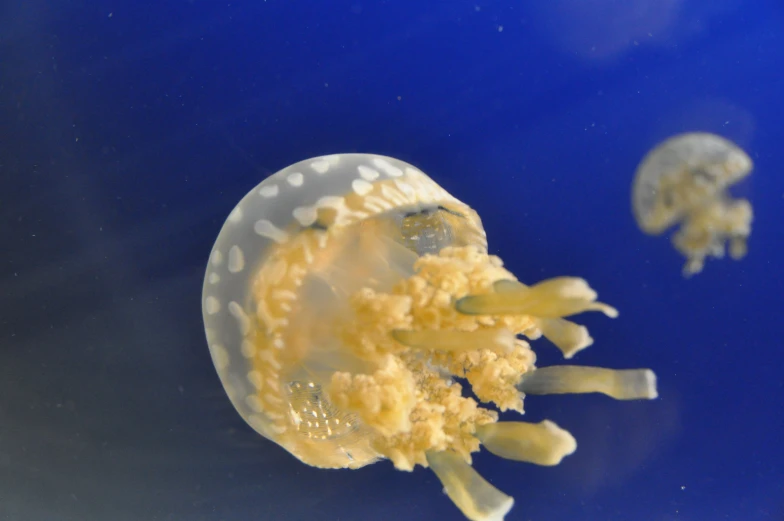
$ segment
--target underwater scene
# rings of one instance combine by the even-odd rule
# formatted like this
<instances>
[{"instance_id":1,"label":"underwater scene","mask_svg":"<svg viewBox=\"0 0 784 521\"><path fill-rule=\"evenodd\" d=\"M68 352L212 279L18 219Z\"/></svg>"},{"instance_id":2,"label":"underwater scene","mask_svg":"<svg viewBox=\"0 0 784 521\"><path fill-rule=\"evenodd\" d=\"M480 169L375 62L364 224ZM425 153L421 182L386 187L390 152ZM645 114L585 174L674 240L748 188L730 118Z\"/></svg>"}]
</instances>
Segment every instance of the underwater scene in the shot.
<instances>
[{"instance_id":1,"label":"underwater scene","mask_svg":"<svg viewBox=\"0 0 784 521\"><path fill-rule=\"evenodd\" d=\"M599 0L396 2L390 0L78 1L11 0L0 6L0 175L3 210L0 319L0 521L317 521L391 520L551 521L784 521L784 349L780 324L784 311L784 95L784 4L774 0Z\"/></svg>"}]
</instances>

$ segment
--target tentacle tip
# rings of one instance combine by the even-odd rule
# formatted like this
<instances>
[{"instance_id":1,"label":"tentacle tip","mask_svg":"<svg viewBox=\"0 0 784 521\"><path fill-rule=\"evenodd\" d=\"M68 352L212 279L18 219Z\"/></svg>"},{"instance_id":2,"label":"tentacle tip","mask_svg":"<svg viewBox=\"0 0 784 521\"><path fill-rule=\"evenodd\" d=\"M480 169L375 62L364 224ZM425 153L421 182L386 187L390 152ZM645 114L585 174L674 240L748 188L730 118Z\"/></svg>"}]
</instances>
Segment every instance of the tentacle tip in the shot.
<instances>
[{"instance_id":1,"label":"tentacle tip","mask_svg":"<svg viewBox=\"0 0 784 521\"><path fill-rule=\"evenodd\" d=\"M475 296L471 295L467 295L458 299L453 302L454 309L459 313L466 315L475 315L479 313L477 309L477 300Z\"/></svg>"},{"instance_id":2,"label":"tentacle tip","mask_svg":"<svg viewBox=\"0 0 784 521\"><path fill-rule=\"evenodd\" d=\"M486 521L504 521L506 515L510 512L514 505L514 498L508 497L499 504L494 512L490 513L486 519Z\"/></svg>"},{"instance_id":3,"label":"tentacle tip","mask_svg":"<svg viewBox=\"0 0 784 521\"><path fill-rule=\"evenodd\" d=\"M644 398L652 400L658 398L657 378L654 372L647 368L644 372L644 376L646 384L647 391L645 394Z\"/></svg>"},{"instance_id":4,"label":"tentacle tip","mask_svg":"<svg viewBox=\"0 0 784 521\"><path fill-rule=\"evenodd\" d=\"M607 305L604 305L602 310L605 315L610 318L617 318L619 315L619 311L615 308L611 306Z\"/></svg>"}]
</instances>

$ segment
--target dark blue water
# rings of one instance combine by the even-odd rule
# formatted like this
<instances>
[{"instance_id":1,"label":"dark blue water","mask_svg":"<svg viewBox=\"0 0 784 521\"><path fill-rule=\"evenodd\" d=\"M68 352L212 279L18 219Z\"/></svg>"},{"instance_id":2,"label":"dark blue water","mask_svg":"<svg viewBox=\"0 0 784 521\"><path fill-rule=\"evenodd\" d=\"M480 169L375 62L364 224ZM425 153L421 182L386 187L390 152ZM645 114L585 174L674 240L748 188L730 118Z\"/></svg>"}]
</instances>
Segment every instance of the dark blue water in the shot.
<instances>
[{"instance_id":1,"label":"dark blue water","mask_svg":"<svg viewBox=\"0 0 784 521\"><path fill-rule=\"evenodd\" d=\"M296 161L323 154L356 151L390 155L415 164L482 215L492 250L526 283L564 274L585 277L621 314L616 320L590 315L580 318L597 342L577 357L578 364L653 368L659 376L660 399L650 402L617 402L595 395L528 398L526 420L550 418L576 435L580 448L556 468L540 468L479 454L474 463L481 473L517 501L507 521L784 520L784 344L782 340L784 223L784 8L780 2L727 0L375 1L362 0L84 1L7 0L0 5L0 281L0 521L461 520L430 471L398 472L386 461L357 471L323 471L305 466L246 426L227 401L206 349L200 307L201 285L208 253L227 214L239 199L266 176ZM692 129L722 134L744 147L756 163L754 173L734 192L751 200L756 214L747 258L709 261L703 273L685 281L680 258L666 239L640 233L630 211L630 186L637 163L661 138ZM542 364L557 362L555 350L538 347Z\"/></svg>"}]
</instances>

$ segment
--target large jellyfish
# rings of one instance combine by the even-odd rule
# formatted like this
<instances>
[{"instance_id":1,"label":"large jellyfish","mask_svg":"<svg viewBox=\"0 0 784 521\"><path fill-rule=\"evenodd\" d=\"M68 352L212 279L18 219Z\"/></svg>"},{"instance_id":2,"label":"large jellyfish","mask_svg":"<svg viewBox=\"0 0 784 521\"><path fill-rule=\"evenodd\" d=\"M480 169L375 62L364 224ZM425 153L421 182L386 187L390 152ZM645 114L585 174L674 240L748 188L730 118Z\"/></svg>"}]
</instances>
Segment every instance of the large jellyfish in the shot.
<instances>
[{"instance_id":1,"label":"large jellyfish","mask_svg":"<svg viewBox=\"0 0 784 521\"><path fill-rule=\"evenodd\" d=\"M309 465L326 468L358 468L385 458L401 470L411 470L417 465L432 468L455 505L471 520L502 520L514 500L487 482L471 467L471 455L482 446L502 458L554 466L577 448L573 436L550 420L534 423L498 420L498 410L523 412L524 394L603 393L619 400L656 398L655 374L646 369L617 370L570 365L535 368L535 356L526 340L546 336L569 358L593 342L586 329L563 317L594 310L615 318L617 310L596 300L597 295L581 278L561 277L526 286L504 268L500 259L487 253L486 237L478 215L416 168L393 158L362 154L343 154L302 161L274 174L248 193L231 212L212 250L203 288L203 319L212 360L231 403L252 428ZM479 401L462 393L466 383Z\"/></svg>"},{"instance_id":2,"label":"large jellyfish","mask_svg":"<svg viewBox=\"0 0 784 521\"><path fill-rule=\"evenodd\" d=\"M729 255L736 260L745 256L753 217L751 204L745 199L732 199L726 189L744 178L752 171L753 163L749 156L731 141L710 133L693 132L674 136L659 144L645 156L636 171L632 191L632 209L640 229L651 235L658 235L680 222L682 227L673 235L673 245L687 260L683 270L685 277L698 273L703 269L705 258L709 256L720 258L725 255L725 243L729 241Z\"/></svg>"}]
</instances>

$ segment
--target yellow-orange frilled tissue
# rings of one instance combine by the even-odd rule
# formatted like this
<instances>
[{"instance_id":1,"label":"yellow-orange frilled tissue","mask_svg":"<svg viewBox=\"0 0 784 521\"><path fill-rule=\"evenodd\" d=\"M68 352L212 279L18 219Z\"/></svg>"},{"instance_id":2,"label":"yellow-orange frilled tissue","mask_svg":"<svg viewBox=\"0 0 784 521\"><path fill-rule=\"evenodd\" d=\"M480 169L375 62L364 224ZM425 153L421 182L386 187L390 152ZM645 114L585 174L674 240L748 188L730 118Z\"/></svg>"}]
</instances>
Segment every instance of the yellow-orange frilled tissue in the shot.
<instances>
[{"instance_id":1,"label":"yellow-orange frilled tissue","mask_svg":"<svg viewBox=\"0 0 784 521\"><path fill-rule=\"evenodd\" d=\"M502 520L514 501L487 482L471 468L471 455L482 447L503 458L543 465L555 465L577 448L572 435L549 420L536 423L498 421L498 410L522 411L525 394L603 393L619 400L656 398L655 374L647 369L618 370L570 365L535 368L535 356L527 341L544 336L557 346L567 359L593 342L586 328L563 318L593 309L615 318L617 310L596 300L597 294L580 278L560 277L529 285L519 282L497 257L487 253L486 236L478 215L415 167L394 158L365 154L342 154L305 160L275 173L249 192L230 213L212 250L203 286L203 316L210 352L221 381L234 407L253 429L309 465L326 468L357 468L387 458L401 471L420 465L433 469L456 506L471 520ZM462 384L469 384L476 399L464 396Z\"/></svg>"}]
</instances>

